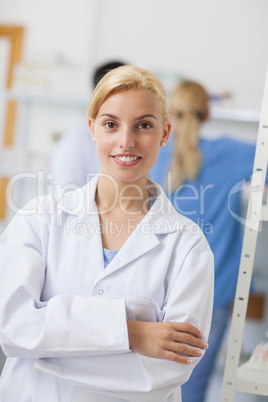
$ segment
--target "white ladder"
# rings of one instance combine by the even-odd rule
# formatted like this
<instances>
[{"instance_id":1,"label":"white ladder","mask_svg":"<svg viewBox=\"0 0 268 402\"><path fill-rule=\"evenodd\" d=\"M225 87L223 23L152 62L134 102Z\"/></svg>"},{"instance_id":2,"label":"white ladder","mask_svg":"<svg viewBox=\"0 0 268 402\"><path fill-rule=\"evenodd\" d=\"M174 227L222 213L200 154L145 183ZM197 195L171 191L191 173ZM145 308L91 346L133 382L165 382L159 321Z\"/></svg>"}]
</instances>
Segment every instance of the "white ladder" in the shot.
<instances>
[{"instance_id":1,"label":"white ladder","mask_svg":"<svg viewBox=\"0 0 268 402\"><path fill-rule=\"evenodd\" d=\"M230 332L228 348L222 389L221 402L233 402L236 391L259 395L268 395L268 373L259 371L249 370L246 363L239 367L239 363L247 309L255 253L258 234L262 220L268 221L268 205L263 205L263 199L268 159L268 68L267 70L263 100L257 142L251 185L250 197L248 206L240 264Z\"/></svg>"}]
</instances>

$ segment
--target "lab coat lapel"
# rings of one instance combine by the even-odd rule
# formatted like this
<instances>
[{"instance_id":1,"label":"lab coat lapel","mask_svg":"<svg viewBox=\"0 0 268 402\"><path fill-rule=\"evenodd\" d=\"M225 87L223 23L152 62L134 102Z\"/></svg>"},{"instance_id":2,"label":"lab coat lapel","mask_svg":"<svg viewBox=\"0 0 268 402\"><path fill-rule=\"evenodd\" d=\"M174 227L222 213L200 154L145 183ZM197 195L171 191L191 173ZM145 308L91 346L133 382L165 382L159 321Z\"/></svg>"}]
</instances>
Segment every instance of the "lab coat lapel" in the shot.
<instances>
[{"instance_id":1,"label":"lab coat lapel","mask_svg":"<svg viewBox=\"0 0 268 402\"><path fill-rule=\"evenodd\" d=\"M131 235L115 257L114 258L107 267L103 273L103 277L123 267L138 258L158 245L159 241L156 235L151 231L151 227L149 223L148 216L146 216Z\"/></svg>"},{"instance_id":2,"label":"lab coat lapel","mask_svg":"<svg viewBox=\"0 0 268 402\"><path fill-rule=\"evenodd\" d=\"M81 222L87 229L87 233L79 236L79 240L93 268L98 276L102 273L104 269L104 265L103 250L102 241L100 231L100 225L97 207L96 208L96 213L89 217L87 216L82 219Z\"/></svg>"},{"instance_id":3,"label":"lab coat lapel","mask_svg":"<svg viewBox=\"0 0 268 402\"><path fill-rule=\"evenodd\" d=\"M140 223L114 258L104 271L102 276L105 276L117 270L138 258L152 249L160 243L159 236L177 230L180 223L178 220L178 215L167 198L162 188L150 179L148 179L148 191L151 197L155 199L155 201L152 207L148 213Z\"/></svg>"},{"instance_id":4,"label":"lab coat lapel","mask_svg":"<svg viewBox=\"0 0 268 402\"><path fill-rule=\"evenodd\" d=\"M65 195L59 203L58 208L64 212L71 215L75 215L77 220L76 233L74 236L74 241L79 241L94 270L98 276L104 271L104 264L102 242L100 231L100 225L98 211L95 201L95 194L98 181L98 176L96 176L86 185L73 192L70 192Z\"/></svg>"},{"instance_id":5,"label":"lab coat lapel","mask_svg":"<svg viewBox=\"0 0 268 402\"><path fill-rule=\"evenodd\" d=\"M156 199L150 211L143 219L105 270L104 265L102 241L100 231L100 225L98 211L95 202L95 194L98 181L98 174L85 186L74 192L69 192L59 206L64 212L77 216L78 222L84 230L78 233L74 238L78 238L90 262L98 277L107 275L131 262L158 245L159 243L158 235L171 232L178 229L177 224L178 215L167 199L162 188L148 178L148 191L151 197Z\"/></svg>"}]
</instances>

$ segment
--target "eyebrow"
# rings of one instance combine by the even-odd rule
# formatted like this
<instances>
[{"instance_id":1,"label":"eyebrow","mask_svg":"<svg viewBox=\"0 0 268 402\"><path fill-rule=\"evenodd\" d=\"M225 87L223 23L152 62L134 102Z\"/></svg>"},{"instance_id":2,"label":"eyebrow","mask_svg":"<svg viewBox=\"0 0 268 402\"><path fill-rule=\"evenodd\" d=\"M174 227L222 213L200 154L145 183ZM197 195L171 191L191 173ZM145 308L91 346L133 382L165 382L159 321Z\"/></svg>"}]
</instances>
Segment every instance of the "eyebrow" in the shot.
<instances>
[{"instance_id":1,"label":"eyebrow","mask_svg":"<svg viewBox=\"0 0 268 402\"><path fill-rule=\"evenodd\" d=\"M105 114L107 113L103 114L98 118L105 117L106 117L106 116L113 119L120 119L118 117L112 114Z\"/></svg>"},{"instance_id":2,"label":"eyebrow","mask_svg":"<svg viewBox=\"0 0 268 402\"><path fill-rule=\"evenodd\" d=\"M144 114L146 115L142 115L136 118L135 120L140 120L150 117L155 119L156 121L157 119L157 117L155 115L151 114Z\"/></svg>"},{"instance_id":3,"label":"eyebrow","mask_svg":"<svg viewBox=\"0 0 268 402\"><path fill-rule=\"evenodd\" d=\"M144 114L146 115L142 115L134 119L135 121L144 119L150 117L155 119L156 121L157 119L157 117L155 115L151 114ZM100 115L100 119L102 117L106 117L106 116L110 118L120 120L120 118L112 114L105 114L107 113Z\"/></svg>"}]
</instances>

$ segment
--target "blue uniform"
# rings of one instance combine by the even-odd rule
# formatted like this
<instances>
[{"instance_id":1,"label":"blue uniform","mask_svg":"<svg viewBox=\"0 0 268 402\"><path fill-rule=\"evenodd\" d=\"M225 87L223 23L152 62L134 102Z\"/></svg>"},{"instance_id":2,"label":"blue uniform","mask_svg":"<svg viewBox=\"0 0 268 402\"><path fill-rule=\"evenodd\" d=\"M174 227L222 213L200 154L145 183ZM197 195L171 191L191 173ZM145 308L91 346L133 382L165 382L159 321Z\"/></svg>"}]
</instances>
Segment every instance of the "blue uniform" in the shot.
<instances>
[{"instance_id":1,"label":"blue uniform","mask_svg":"<svg viewBox=\"0 0 268 402\"><path fill-rule=\"evenodd\" d=\"M242 244L241 221L243 214L241 202L241 192L246 180L249 180L252 173L256 145L235 140L227 137L214 140L200 139L200 148L202 159L200 171L196 180L186 180L176 192L169 192L168 174L173 150L173 143L172 138L165 148L161 148L157 162L151 172L152 179L165 186L170 200L177 210L197 223L203 231L214 254L215 268L215 280L214 307L211 330L208 343L210 345L205 355L193 372L188 382L182 386L182 401L187 402L203 402L208 381L227 325L230 308L230 304L234 297L237 279Z\"/></svg>"},{"instance_id":2,"label":"blue uniform","mask_svg":"<svg viewBox=\"0 0 268 402\"><path fill-rule=\"evenodd\" d=\"M256 145L235 140L227 137L214 140L200 139L200 149L202 156L201 168L197 180L187 180L176 192L170 193L168 189L167 174L172 156L173 145L172 141L165 148L161 148L157 162L150 174L155 181L161 184L165 184L169 199L178 211L198 224L204 233L214 254L215 262L215 285L214 308L220 307L230 303L234 297L242 244L241 225L239 221L242 217L241 193L245 180L249 180L252 173Z\"/></svg>"}]
</instances>

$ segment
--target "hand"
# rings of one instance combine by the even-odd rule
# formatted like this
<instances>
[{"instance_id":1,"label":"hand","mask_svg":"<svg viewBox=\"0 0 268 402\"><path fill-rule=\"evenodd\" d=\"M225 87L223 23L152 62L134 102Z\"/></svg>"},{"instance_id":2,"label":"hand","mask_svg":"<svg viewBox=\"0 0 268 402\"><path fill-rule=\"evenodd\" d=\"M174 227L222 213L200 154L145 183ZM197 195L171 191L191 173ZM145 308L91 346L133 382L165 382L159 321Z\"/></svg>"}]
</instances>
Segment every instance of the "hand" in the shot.
<instances>
[{"instance_id":1,"label":"hand","mask_svg":"<svg viewBox=\"0 0 268 402\"><path fill-rule=\"evenodd\" d=\"M198 329L189 323L162 322L127 321L130 348L134 351L143 355L172 361L184 364L189 364L193 361L188 357L198 357L202 356L203 350L208 347L207 343L202 340L204 337Z\"/></svg>"}]
</instances>

